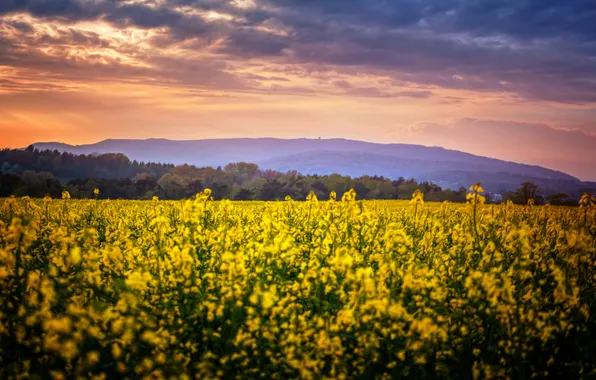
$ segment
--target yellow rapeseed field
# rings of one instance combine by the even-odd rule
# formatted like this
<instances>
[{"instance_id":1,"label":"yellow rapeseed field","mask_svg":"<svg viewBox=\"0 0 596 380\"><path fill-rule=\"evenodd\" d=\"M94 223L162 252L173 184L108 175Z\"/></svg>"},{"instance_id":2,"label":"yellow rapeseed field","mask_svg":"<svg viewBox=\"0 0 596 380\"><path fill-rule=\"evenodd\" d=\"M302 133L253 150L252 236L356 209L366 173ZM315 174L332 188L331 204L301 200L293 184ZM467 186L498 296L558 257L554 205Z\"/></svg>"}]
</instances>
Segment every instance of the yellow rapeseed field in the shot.
<instances>
[{"instance_id":1,"label":"yellow rapeseed field","mask_svg":"<svg viewBox=\"0 0 596 380\"><path fill-rule=\"evenodd\" d=\"M592 315L596 310L596 217L593 199L586 195L581 207L485 205L481 187L473 186L466 204L424 203L422 193L415 193L411 201L358 201L354 192L347 193L340 199L318 200L311 194L306 201L256 202L210 201L209 190L188 201L138 201L72 200L66 192L61 200L16 198L0 199L0 378L273 378L478 378L589 377L595 375L596 331Z\"/></svg>"}]
</instances>

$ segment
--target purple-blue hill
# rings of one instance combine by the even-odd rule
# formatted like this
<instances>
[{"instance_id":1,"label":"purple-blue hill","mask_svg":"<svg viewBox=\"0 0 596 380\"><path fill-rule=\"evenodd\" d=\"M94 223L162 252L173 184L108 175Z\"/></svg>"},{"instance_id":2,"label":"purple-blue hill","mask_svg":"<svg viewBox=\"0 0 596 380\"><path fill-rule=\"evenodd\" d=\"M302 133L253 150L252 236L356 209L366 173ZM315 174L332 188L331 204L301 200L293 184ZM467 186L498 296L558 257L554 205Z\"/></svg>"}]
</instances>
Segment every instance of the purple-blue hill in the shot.
<instances>
[{"instance_id":1,"label":"purple-blue hill","mask_svg":"<svg viewBox=\"0 0 596 380\"><path fill-rule=\"evenodd\" d=\"M594 186L565 173L538 166L505 161L442 148L408 144L383 144L343 139L316 139L232 138L179 141L163 139L131 140L122 140L111 139L88 145L71 145L59 143L35 143L35 148L42 150L47 149L82 154L123 153L132 160L217 167L240 161L257 163L262 169L272 169L281 171L296 170L304 174L317 174L322 175L335 173L352 176L375 175L395 179L399 177L414 178L420 181L432 181L444 187L454 188L465 187L476 181L481 181L488 191L513 190L526 180L530 180L545 188L560 188Z\"/></svg>"}]
</instances>

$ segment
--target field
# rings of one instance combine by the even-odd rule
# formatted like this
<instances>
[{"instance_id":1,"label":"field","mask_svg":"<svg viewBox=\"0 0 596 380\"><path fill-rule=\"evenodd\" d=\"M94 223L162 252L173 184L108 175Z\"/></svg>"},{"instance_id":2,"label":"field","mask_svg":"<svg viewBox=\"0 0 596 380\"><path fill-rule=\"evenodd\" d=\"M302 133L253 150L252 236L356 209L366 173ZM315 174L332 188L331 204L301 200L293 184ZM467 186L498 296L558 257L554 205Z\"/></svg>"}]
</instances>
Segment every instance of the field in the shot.
<instances>
[{"instance_id":1,"label":"field","mask_svg":"<svg viewBox=\"0 0 596 380\"><path fill-rule=\"evenodd\" d=\"M90 200L14 198L0 200L0 377L63 378L306 378L474 378L593 377L596 373L596 327L592 316L596 311L596 210L591 204L580 208L541 206L487 205L472 191L467 204L424 203L419 193L410 201L356 201L354 193L346 193L342 200L318 200L311 196L306 201L254 202L210 201L208 191L189 201L116 201Z\"/></svg>"}]
</instances>

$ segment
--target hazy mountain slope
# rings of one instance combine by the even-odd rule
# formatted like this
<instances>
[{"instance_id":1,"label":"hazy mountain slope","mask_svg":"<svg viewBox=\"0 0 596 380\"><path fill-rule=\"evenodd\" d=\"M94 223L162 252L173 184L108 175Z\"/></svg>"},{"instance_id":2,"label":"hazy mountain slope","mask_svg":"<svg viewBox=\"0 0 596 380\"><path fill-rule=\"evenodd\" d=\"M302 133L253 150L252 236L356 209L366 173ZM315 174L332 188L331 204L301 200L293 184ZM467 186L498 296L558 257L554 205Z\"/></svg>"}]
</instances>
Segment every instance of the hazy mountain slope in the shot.
<instances>
[{"instance_id":1,"label":"hazy mountain slope","mask_svg":"<svg viewBox=\"0 0 596 380\"><path fill-rule=\"evenodd\" d=\"M531 180L542 187L555 188L559 187L575 190L581 182L570 176L539 167L516 164L495 160L479 158L478 160L432 160L421 158L408 158L378 155L359 152L352 153L332 151L312 151L305 153L285 156L259 162L259 166L284 171L294 169L306 174L325 174L340 173L356 177L364 175L380 175L390 178L396 178L401 176L407 178L415 178L419 181L431 181L445 187L456 189L461 186L468 187L472 182L480 181L488 191L498 192L504 189L516 189L522 181Z\"/></svg>"},{"instance_id":2,"label":"hazy mountain slope","mask_svg":"<svg viewBox=\"0 0 596 380\"><path fill-rule=\"evenodd\" d=\"M485 184L494 183L494 187L514 188L525 179L579 183L578 179L561 172L540 167L503 161L442 148L405 144L378 144L352 140L336 139L315 140L311 139L238 139L176 141L160 139L138 140L107 140L94 144L75 146L58 143L40 143L34 144L37 149L55 149L80 154L109 153L121 153L139 161L165 162L177 164L187 163L199 166L222 166L230 162L242 161L258 163L260 167L284 171L293 169L310 174L323 174L338 173L351 176L370 175L382 175L390 178L405 177L433 181L448 187L469 186L470 181L483 180Z\"/></svg>"}]
</instances>

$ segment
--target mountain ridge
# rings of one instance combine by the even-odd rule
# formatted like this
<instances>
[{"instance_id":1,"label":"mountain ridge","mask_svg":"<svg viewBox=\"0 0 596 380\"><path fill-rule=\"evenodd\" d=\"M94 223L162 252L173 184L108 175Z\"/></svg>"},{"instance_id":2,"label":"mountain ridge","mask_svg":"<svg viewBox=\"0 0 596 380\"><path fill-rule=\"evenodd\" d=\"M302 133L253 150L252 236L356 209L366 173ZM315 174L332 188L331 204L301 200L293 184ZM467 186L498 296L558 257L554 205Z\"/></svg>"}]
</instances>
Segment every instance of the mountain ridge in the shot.
<instances>
[{"instance_id":1,"label":"mountain ridge","mask_svg":"<svg viewBox=\"0 0 596 380\"><path fill-rule=\"evenodd\" d=\"M404 177L435 182L451 188L470 185L469 181L476 177L472 182L498 174L503 178L494 184L495 189L500 186L507 190L519 185L518 181L525 178L547 183L560 181L583 183L578 178L558 170L482 156L436 146L394 143L377 143L340 138L324 139L236 138L222 139L176 140L152 138L148 139L106 139L93 144L70 145L58 142L41 142L33 144L36 149L62 151L79 154L123 153L132 160L215 167L238 161L253 162L263 168L283 171L296 170L305 174L328 174L335 173L354 176L369 175L381 175L391 178ZM512 179L508 180L503 173L510 175Z\"/></svg>"}]
</instances>

